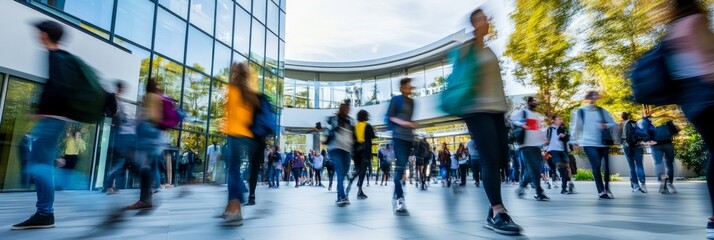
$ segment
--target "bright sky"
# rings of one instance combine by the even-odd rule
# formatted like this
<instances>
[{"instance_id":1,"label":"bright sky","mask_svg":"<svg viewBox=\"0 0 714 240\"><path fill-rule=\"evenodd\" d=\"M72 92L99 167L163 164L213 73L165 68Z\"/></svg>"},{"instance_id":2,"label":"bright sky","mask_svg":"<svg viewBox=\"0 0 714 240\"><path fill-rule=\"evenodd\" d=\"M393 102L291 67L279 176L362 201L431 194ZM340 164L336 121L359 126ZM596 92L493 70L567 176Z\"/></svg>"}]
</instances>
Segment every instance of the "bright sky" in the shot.
<instances>
[{"instance_id":1,"label":"bright sky","mask_svg":"<svg viewBox=\"0 0 714 240\"><path fill-rule=\"evenodd\" d=\"M344 62L366 60L385 57L409 51L429 44L469 26L467 19L470 12L480 6L495 20L499 38L490 44L493 50L499 55L504 51L508 35L511 31L512 25L507 15L512 7L512 1L506 0L417 0L306 0L298 2L292 1L287 5L286 33L286 59L325 62ZM513 82L512 77L505 75L507 94L517 94L534 92Z\"/></svg>"}]
</instances>

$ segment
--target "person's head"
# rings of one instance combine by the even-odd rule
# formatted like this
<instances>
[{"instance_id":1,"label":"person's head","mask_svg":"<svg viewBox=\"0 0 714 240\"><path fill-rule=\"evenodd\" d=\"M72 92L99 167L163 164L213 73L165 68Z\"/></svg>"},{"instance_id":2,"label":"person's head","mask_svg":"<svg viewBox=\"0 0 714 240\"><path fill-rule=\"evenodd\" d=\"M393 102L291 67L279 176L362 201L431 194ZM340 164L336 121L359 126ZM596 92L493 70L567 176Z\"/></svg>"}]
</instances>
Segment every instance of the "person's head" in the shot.
<instances>
[{"instance_id":1,"label":"person's head","mask_svg":"<svg viewBox=\"0 0 714 240\"><path fill-rule=\"evenodd\" d=\"M597 100L601 99L601 96L599 92L597 91L589 91L586 93L585 100L587 101L591 104L595 104Z\"/></svg>"},{"instance_id":2,"label":"person's head","mask_svg":"<svg viewBox=\"0 0 714 240\"><path fill-rule=\"evenodd\" d=\"M465 149L465 147L463 143L460 143L458 148L460 151Z\"/></svg>"},{"instance_id":3,"label":"person's head","mask_svg":"<svg viewBox=\"0 0 714 240\"><path fill-rule=\"evenodd\" d=\"M696 14L701 14L706 13L702 5L700 0L673 0L671 8L671 13L670 13L672 21Z\"/></svg>"},{"instance_id":4,"label":"person's head","mask_svg":"<svg viewBox=\"0 0 714 240\"><path fill-rule=\"evenodd\" d=\"M322 149L320 154L324 157L326 157L327 153L326 150L323 149L323 151Z\"/></svg>"},{"instance_id":5,"label":"person's head","mask_svg":"<svg viewBox=\"0 0 714 240\"><path fill-rule=\"evenodd\" d=\"M351 107L350 106L350 102L346 100L347 101L345 101L339 105L338 116L343 117L348 117L350 112Z\"/></svg>"},{"instance_id":6,"label":"person's head","mask_svg":"<svg viewBox=\"0 0 714 240\"><path fill-rule=\"evenodd\" d=\"M485 14L482 9L475 9L470 15L470 22L473 27L474 27L474 31L473 33L476 39L480 41L482 41L484 37L488 34L490 26L489 25L488 20Z\"/></svg>"},{"instance_id":7,"label":"person's head","mask_svg":"<svg viewBox=\"0 0 714 240\"><path fill-rule=\"evenodd\" d=\"M630 120L631 116L632 115L628 112L622 112L621 117L623 121L625 121Z\"/></svg>"},{"instance_id":8,"label":"person's head","mask_svg":"<svg viewBox=\"0 0 714 240\"><path fill-rule=\"evenodd\" d=\"M527 102L528 108L529 110L533 110L538 106L538 102L536 98L532 96L530 96L527 98Z\"/></svg>"},{"instance_id":9,"label":"person's head","mask_svg":"<svg viewBox=\"0 0 714 240\"><path fill-rule=\"evenodd\" d=\"M563 124L563 120L561 116L557 115L555 115L551 117L551 119L552 123L556 125L557 126L559 126Z\"/></svg>"},{"instance_id":10,"label":"person's head","mask_svg":"<svg viewBox=\"0 0 714 240\"><path fill-rule=\"evenodd\" d=\"M76 138L81 138L81 132L78 130L74 130L72 136Z\"/></svg>"},{"instance_id":11,"label":"person's head","mask_svg":"<svg viewBox=\"0 0 714 240\"><path fill-rule=\"evenodd\" d=\"M401 92L403 96L409 97L412 93L414 88L411 84L412 80L412 78L402 78L400 81L400 92Z\"/></svg>"},{"instance_id":12,"label":"person's head","mask_svg":"<svg viewBox=\"0 0 714 240\"><path fill-rule=\"evenodd\" d=\"M125 89L125 85L126 85L124 81L120 80L117 80L114 82L116 94L119 95L123 94Z\"/></svg>"},{"instance_id":13,"label":"person's head","mask_svg":"<svg viewBox=\"0 0 714 240\"><path fill-rule=\"evenodd\" d=\"M149 93L160 94L160 92L156 78L152 77L148 79L147 80L147 81L145 89L146 93Z\"/></svg>"},{"instance_id":14,"label":"person's head","mask_svg":"<svg viewBox=\"0 0 714 240\"><path fill-rule=\"evenodd\" d=\"M392 145L391 144L387 144L386 146L386 150L387 148L388 150L392 148Z\"/></svg>"},{"instance_id":15,"label":"person's head","mask_svg":"<svg viewBox=\"0 0 714 240\"><path fill-rule=\"evenodd\" d=\"M357 114L357 120L361 122L364 122L369 121L369 113L365 110L360 110Z\"/></svg>"},{"instance_id":16,"label":"person's head","mask_svg":"<svg viewBox=\"0 0 714 240\"><path fill-rule=\"evenodd\" d=\"M51 50L56 49L64 34L63 26L54 21L48 20L44 20L46 21L39 22L35 24L35 28L39 29L39 40L42 45L46 48Z\"/></svg>"},{"instance_id":17,"label":"person's head","mask_svg":"<svg viewBox=\"0 0 714 240\"><path fill-rule=\"evenodd\" d=\"M242 98L249 106L259 107L259 101L257 96L257 92L254 88L254 82L253 84L254 75L252 70L248 64L244 62L234 63L231 66L229 83L240 91Z\"/></svg>"},{"instance_id":18,"label":"person's head","mask_svg":"<svg viewBox=\"0 0 714 240\"><path fill-rule=\"evenodd\" d=\"M442 149L448 149L448 146L446 142L442 143Z\"/></svg>"}]
</instances>

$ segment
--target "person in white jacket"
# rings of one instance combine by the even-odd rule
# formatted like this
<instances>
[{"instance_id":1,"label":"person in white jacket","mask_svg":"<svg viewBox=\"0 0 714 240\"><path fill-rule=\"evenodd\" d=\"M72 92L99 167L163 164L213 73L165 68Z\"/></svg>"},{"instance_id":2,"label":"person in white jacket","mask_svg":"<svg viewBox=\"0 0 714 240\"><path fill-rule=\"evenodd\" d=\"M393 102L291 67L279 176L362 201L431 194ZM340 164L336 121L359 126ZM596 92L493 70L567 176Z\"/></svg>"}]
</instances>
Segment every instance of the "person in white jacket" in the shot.
<instances>
[{"instance_id":1,"label":"person in white jacket","mask_svg":"<svg viewBox=\"0 0 714 240\"><path fill-rule=\"evenodd\" d=\"M618 124L614 120L611 114L606 110L596 105L596 101L601 98L600 94L596 91L589 91L586 95L585 100L589 103L573 111L571 115L570 129L571 133L571 144L573 144L573 149L576 150L582 147L591 165L595 182L599 195L599 199L610 199L614 198L609 189L609 178L610 174L609 167L609 146L614 142L609 142L606 135L604 139L603 133L608 134L611 129L617 128ZM604 169L605 179L603 180L601 169L602 164L604 164ZM610 133L610 140L613 140Z\"/></svg>"},{"instance_id":2,"label":"person in white jacket","mask_svg":"<svg viewBox=\"0 0 714 240\"><path fill-rule=\"evenodd\" d=\"M523 128L525 130L523 142L519 144L519 151L525 163L525 171L524 176L517 191L517 195L521 198L524 194L530 182L536 186L536 193L534 198L540 201L549 200L541 186L541 170L544 160L541 150L546 141L542 127L543 116L534 111L538 104L536 98L529 96L527 102L528 108L521 111L512 112L510 119L514 126Z\"/></svg>"}]
</instances>

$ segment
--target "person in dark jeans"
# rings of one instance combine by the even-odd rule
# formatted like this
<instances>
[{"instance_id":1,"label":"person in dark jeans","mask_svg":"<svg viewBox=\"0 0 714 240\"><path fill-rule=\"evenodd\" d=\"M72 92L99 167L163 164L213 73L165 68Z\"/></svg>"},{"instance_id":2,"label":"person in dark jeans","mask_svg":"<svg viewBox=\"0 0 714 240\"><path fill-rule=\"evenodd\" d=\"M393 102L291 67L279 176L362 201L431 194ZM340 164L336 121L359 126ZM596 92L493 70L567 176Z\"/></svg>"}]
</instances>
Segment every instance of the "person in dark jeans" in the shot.
<instances>
[{"instance_id":1,"label":"person in dark jeans","mask_svg":"<svg viewBox=\"0 0 714 240\"><path fill-rule=\"evenodd\" d=\"M412 121L414 106L414 100L410 97L414 88L411 84L412 78L404 78L400 80L400 89L401 95L392 97L388 109L387 114L389 118L389 124L393 132L394 150L396 161L393 180L395 185L393 200L393 210L395 214L402 216L406 216L410 214L406 208L401 180L404 176L408 162L409 156L412 151L415 139L414 130L418 125Z\"/></svg>"},{"instance_id":2,"label":"person in dark jeans","mask_svg":"<svg viewBox=\"0 0 714 240\"><path fill-rule=\"evenodd\" d=\"M343 207L349 205L350 203L348 195L349 193L349 188L345 189L344 184L344 178L348 177L350 166L350 156L354 146L355 135L352 121L349 117L350 107L350 102L347 100L340 104L338 112L335 115L328 118L328 122L330 127L330 133L325 143L328 147L330 157L335 166L337 178L337 195L336 206Z\"/></svg>"},{"instance_id":3,"label":"person in dark jeans","mask_svg":"<svg viewBox=\"0 0 714 240\"><path fill-rule=\"evenodd\" d=\"M328 157L327 152L328 151L322 149L321 154L324 160L324 167L326 168L329 182L328 187L328 191L331 191L333 180L335 173L335 168L334 164L330 158Z\"/></svg>"},{"instance_id":4,"label":"person in dark jeans","mask_svg":"<svg viewBox=\"0 0 714 240\"><path fill-rule=\"evenodd\" d=\"M548 154L551 156L551 161L557 164L557 169L560 174L561 182L561 194L574 194L574 185L571 179L571 172L568 154L568 145L569 139L568 130L564 127L562 118L555 114L552 118L552 126L546 130L546 145Z\"/></svg>"},{"instance_id":5,"label":"person in dark jeans","mask_svg":"<svg viewBox=\"0 0 714 240\"><path fill-rule=\"evenodd\" d=\"M112 122L111 151L112 155L108 166L110 166L105 179L102 192L109 194L115 194L118 190L114 187L116 178L120 175L122 170L126 169L131 162L133 162L136 147L135 143L136 139L136 127L133 120L129 118L125 104L117 102L117 109L116 113L112 118ZM124 83L121 81L116 81L115 84L116 90L115 99L122 95L124 92Z\"/></svg>"},{"instance_id":6,"label":"person in dark jeans","mask_svg":"<svg viewBox=\"0 0 714 240\"><path fill-rule=\"evenodd\" d=\"M293 154L293 158L290 165L291 165L291 172L293 176L295 183L295 188L298 188L300 183L300 179L302 175L302 170L304 162L303 163L302 157L299 151L295 150Z\"/></svg>"},{"instance_id":7,"label":"person in dark jeans","mask_svg":"<svg viewBox=\"0 0 714 240\"><path fill-rule=\"evenodd\" d=\"M645 129L652 129L648 133L650 137L648 144L651 145L653 158L655 163L655 169L658 180L660 182L659 193L664 194L677 193L677 191L673 184L674 174L675 149L673 143L673 137L679 133L679 128L675 126L672 121L668 121L661 125L653 127L651 118L647 118L643 123L647 124Z\"/></svg>"},{"instance_id":8,"label":"person in dark jeans","mask_svg":"<svg viewBox=\"0 0 714 240\"><path fill-rule=\"evenodd\" d=\"M647 193L646 182L643 161L643 157L644 151L642 147L642 141L648 136L637 136L638 132L644 134L644 130L641 130L637 123L631 119L631 114L627 112L623 112L621 115L622 121L620 124L618 133L623 135L619 138L622 139L622 147L630 169L630 179L633 192L638 192ZM647 121L644 118L643 121Z\"/></svg>"},{"instance_id":9,"label":"person in dark jeans","mask_svg":"<svg viewBox=\"0 0 714 240\"><path fill-rule=\"evenodd\" d=\"M265 142L265 138L261 137L255 136L254 140L255 142L254 146L255 146L253 154L251 155L249 167L250 168L249 185L249 196L246 205L250 206L255 204L255 192L257 184L259 177L258 175L263 164L264 164L266 144Z\"/></svg>"},{"instance_id":10,"label":"person in dark jeans","mask_svg":"<svg viewBox=\"0 0 714 240\"><path fill-rule=\"evenodd\" d=\"M351 177L348 185L348 189L351 187L353 181L358 178L357 184L358 188L357 199L364 199L368 198L366 194L364 194L363 185L367 169L371 163L372 155L372 139L376 138L375 132L372 126L368 123L369 119L369 113L364 110L360 110L357 114L357 122L355 125L355 135L356 139L353 150L353 159L356 171L355 175Z\"/></svg>"},{"instance_id":11,"label":"person in dark jeans","mask_svg":"<svg viewBox=\"0 0 714 240\"><path fill-rule=\"evenodd\" d=\"M522 143L519 142L519 149L524 161L526 170L529 177L523 179L520 183L520 187L516 190L519 197L525 196L525 190L529 183L533 184L536 188L536 192L535 199L541 201L550 199L544 193L541 183L541 170L544 159L541 153L541 147L545 142L545 138L541 129L541 122L542 116L534 111L539 104L534 97L528 97L527 103L529 108L521 111L513 112L510 119L513 125L524 129L525 135Z\"/></svg>"}]
</instances>

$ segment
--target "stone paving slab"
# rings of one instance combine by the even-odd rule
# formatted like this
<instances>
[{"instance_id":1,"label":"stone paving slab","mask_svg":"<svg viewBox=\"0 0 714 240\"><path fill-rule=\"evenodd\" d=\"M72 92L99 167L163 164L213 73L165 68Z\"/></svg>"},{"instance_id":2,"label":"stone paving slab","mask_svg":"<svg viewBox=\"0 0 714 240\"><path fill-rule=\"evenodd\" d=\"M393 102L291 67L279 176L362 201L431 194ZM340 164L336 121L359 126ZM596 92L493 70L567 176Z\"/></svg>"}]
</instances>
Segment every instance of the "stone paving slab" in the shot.
<instances>
[{"instance_id":1,"label":"stone paving slab","mask_svg":"<svg viewBox=\"0 0 714 240\"><path fill-rule=\"evenodd\" d=\"M677 182L679 193L671 195L631 193L628 182L612 183L615 200L598 200L593 182L576 182L577 195L561 195L558 188L546 190L552 201L539 202L532 199L532 189L524 199L516 198L514 185L502 185L504 202L514 218L525 230L522 236L510 237L496 234L482 227L485 222L487 199L482 189L469 184L458 193L435 185L428 191L418 191L414 185L406 185L406 202L411 215L407 217L394 216L391 211L392 186L373 186L364 189L369 198L365 200L351 199L352 205L343 208L335 207L336 192L318 187L304 187L296 188L284 185L279 189L270 189L260 184L257 191L257 205L244 207L245 224L240 227L224 227L217 216L225 206L227 195L226 187L203 185L166 189L154 196L161 205L152 211L139 212L135 211L125 212L118 221L107 222L107 216L117 208L134 202L138 197L138 190L124 190L115 196L85 191L57 191L55 206L56 227L51 229L16 231L10 231L11 225L23 221L34 212L35 192L0 193L0 239L266 239L345 239L366 240L389 239L672 239L704 239L706 219L710 211L706 185L701 182ZM179 197L182 188L191 192L186 197Z\"/></svg>"}]
</instances>

